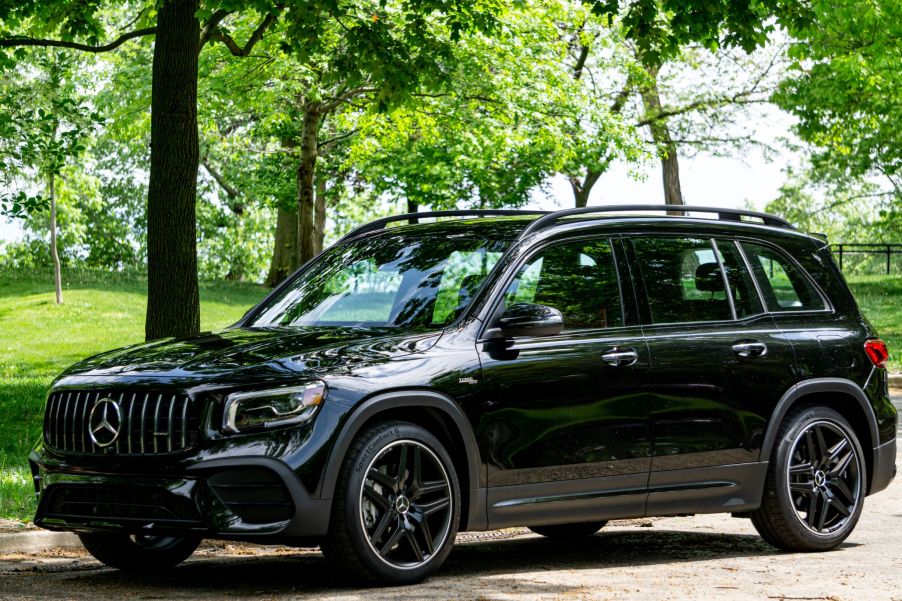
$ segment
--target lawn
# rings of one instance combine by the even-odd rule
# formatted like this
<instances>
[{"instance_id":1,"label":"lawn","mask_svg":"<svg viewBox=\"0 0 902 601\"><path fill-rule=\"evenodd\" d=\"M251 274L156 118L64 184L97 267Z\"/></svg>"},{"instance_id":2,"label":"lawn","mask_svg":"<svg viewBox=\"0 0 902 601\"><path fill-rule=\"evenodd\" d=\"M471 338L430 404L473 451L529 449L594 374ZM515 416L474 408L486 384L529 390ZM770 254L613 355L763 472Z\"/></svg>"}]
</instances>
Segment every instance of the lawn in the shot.
<instances>
[{"instance_id":1,"label":"lawn","mask_svg":"<svg viewBox=\"0 0 902 601\"><path fill-rule=\"evenodd\" d=\"M65 367L80 359L102 351L142 340L145 308L146 280L136 275L101 274L86 272L64 273L64 306L55 306L49 274L0 271L0 516L27 519L35 508L26 456L40 436L43 407L48 386L54 376ZM850 284L864 312L894 351L891 369L900 370L902 350L902 276L859 276L851 279ZM203 329L214 329L231 324L266 293L256 285L228 282L201 283L201 320Z\"/></svg>"},{"instance_id":2,"label":"lawn","mask_svg":"<svg viewBox=\"0 0 902 601\"><path fill-rule=\"evenodd\" d=\"M136 275L102 274L87 272L64 272L64 305L58 306L54 303L51 275L0 270L0 517L28 518L33 512L33 495L26 457L40 436L43 407L47 389L54 376L67 366L82 358L113 348L143 340L146 303L146 279ZM252 305L265 295L266 290L256 285L228 282L201 282L201 328L212 329L226 326L234 322Z\"/></svg>"}]
</instances>

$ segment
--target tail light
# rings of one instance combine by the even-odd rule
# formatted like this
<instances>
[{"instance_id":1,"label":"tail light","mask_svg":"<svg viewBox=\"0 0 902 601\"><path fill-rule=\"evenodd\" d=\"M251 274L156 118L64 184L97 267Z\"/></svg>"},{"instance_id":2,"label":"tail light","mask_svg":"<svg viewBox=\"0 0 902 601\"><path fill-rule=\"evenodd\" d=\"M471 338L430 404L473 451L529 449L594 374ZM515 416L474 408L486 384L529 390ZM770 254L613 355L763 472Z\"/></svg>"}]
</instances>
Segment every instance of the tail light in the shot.
<instances>
[{"instance_id":1,"label":"tail light","mask_svg":"<svg viewBox=\"0 0 902 601\"><path fill-rule=\"evenodd\" d=\"M878 368L885 368L889 358L888 348L885 342L879 339L869 339L864 344L864 350L873 364Z\"/></svg>"}]
</instances>

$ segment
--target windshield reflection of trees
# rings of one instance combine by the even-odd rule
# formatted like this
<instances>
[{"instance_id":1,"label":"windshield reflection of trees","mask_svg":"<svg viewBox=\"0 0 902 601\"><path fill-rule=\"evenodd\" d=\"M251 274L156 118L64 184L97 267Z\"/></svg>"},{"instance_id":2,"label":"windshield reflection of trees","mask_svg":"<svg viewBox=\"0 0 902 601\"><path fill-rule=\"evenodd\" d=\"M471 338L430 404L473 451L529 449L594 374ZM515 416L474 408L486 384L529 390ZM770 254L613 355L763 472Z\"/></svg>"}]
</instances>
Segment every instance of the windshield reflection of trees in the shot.
<instances>
[{"instance_id":1,"label":"windshield reflection of trees","mask_svg":"<svg viewBox=\"0 0 902 601\"><path fill-rule=\"evenodd\" d=\"M295 283L271 301L252 325L257 326L287 325L386 326L411 329L444 326L458 316L472 298L471 291L480 285L506 246L506 242L459 236L437 238L391 235L379 235L346 244L326 253ZM355 316L363 319L329 320L330 312L344 317ZM440 300L440 287L444 294Z\"/></svg>"}]
</instances>

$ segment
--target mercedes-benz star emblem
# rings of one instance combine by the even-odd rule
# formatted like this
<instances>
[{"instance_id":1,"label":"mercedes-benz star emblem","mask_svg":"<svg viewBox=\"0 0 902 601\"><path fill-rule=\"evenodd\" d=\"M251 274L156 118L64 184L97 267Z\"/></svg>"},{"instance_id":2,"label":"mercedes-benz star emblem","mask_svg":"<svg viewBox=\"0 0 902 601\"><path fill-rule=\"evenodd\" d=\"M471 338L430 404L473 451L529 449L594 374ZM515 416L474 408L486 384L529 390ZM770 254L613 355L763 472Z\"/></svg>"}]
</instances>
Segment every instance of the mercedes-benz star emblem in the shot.
<instances>
[{"instance_id":1,"label":"mercedes-benz star emblem","mask_svg":"<svg viewBox=\"0 0 902 601\"><path fill-rule=\"evenodd\" d=\"M89 418L89 437L94 444L101 448L106 448L113 444L117 439L119 435L121 426L121 413L119 405L112 398L104 398L97 401L91 411Z\"/></svg>"}]
</instances>

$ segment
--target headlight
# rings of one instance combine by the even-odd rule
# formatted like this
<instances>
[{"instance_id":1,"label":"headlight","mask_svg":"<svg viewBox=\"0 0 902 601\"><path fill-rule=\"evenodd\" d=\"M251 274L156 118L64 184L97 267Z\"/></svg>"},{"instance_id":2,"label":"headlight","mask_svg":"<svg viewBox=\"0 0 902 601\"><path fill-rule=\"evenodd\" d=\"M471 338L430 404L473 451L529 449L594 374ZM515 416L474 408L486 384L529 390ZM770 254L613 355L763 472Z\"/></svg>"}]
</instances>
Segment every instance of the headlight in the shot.
<instances>
[{"instance_id":1,"label":"headlight","mask_svg":"<svg viewBox=\"0 0 902 601\"><path fill-rule=\"evenodd\" d=\"M231 433L236 433L297 424L311 420L318 407L323 401L326 390L325 382L316 381L303 386L282 388L269 390L228 394L226 398L223 422L223 431Z\"/></svg>"}]
</instances>

